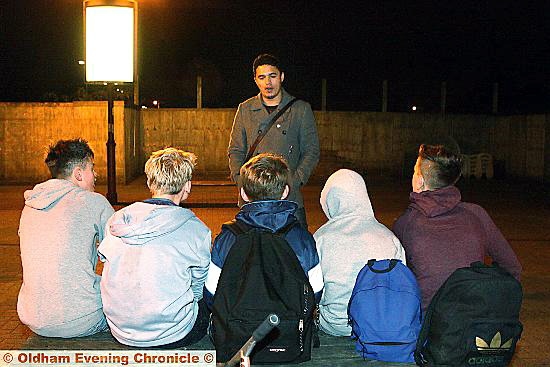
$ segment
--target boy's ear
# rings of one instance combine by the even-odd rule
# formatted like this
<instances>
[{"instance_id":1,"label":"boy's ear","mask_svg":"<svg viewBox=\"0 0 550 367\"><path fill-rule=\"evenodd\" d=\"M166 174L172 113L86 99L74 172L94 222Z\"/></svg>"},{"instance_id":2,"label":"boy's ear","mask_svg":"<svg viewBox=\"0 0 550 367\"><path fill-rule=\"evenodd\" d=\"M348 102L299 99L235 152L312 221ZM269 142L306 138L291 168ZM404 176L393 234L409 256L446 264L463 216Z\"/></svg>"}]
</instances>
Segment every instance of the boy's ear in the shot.
<instances>
[{"instance_id":1,"label":"boy's ear","mask_svg":"<svg viewBox=\"0 0 550 367\"><path fill-rule=\"evenodd\" d=\"M246 193L245 194L244 188L241 187L240 192L241 196L245 202L250 202L250 200Z\"/></svg>"},{"instance_id":2,"label":"boy's ear","mask_svg":"<svg viewBox=\"0 0 550 367\"><path fill-rule=\"evenodd\" d=\"M192 185L190 180L185 183L183 188L185 193L189 194L191 190L191 187Z\"/></svg>"},{"instance_id":3,"label":"boy's ear","mask_svg":"<svg viewBox=\"0 0 550 367\"><path fill-rule=\"evenodd\" d=\"M77 181L82 181L82 169L81 167L77 165L73 170L72 173L72 177Z\"/></svg>"},{"instance_id":4,"label":"boy's ear","mask_svg":"<svg viewBox=\"0 0 550 367\"><path fill-rule=\"evenodd\" d=\"M285 185L285 188L281 197L281 200L283 200L287 198L289 194L290 190L289 185Z\"/></svg>"},{"instance_id":5,"label":"boy's ear","mask_svg":"<svg viewBox=\"0 0 550 367\"><path fill-rule=\"evenodd\" d=\"M413 176L412 182L412 186L413 192L420 193L420 192L425 191L426 187L425 186L425 182L424 177L420 174L416 174L416 172Z\"/></svg>"}]
</instances>

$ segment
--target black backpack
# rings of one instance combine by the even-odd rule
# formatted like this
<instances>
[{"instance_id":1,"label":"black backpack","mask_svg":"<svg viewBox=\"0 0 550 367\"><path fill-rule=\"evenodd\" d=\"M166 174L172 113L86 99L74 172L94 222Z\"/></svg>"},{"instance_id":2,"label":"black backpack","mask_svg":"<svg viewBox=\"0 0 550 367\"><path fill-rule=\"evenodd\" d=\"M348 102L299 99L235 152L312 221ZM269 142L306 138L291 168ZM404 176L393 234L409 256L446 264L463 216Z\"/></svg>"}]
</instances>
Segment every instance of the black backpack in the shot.
<instances>
[{"instance_id":1,"label":"black backpack","mask_svg":"<svg viewBox=\"0 0 550 367\"><path fill-rule=\"evenodd\" d=\"M218 362L226 362L235 354L250 337L255 328L270 314L274 313L279 316L280 322L265 338L257 343L250 357L252 364L297 363L310 360L314 325L313 316L315 301L313 290L296 255L285 238L287 232L299 222L294 222L276 233L252 227L237 220L223 225L227 229L233 232L237 237L226 259L217 286L212 309L212 333L217 355Z\"/></svg>"},{"instance_id":2,"label":"black backpack","mask_svg":"<svg viewBox=\"0 0 550 367\"><path fill-rule=\"evenodd\" d=\"M510 274L495 263L489 266L477 261L469 267L460 268L453 272L437 292L428 307L416 347L415 359L418 366L482 366L486 367L507 366L510 362L523 329L519 316L522 300L522 288L520 283Z\"/></svg>"}]
</instances>

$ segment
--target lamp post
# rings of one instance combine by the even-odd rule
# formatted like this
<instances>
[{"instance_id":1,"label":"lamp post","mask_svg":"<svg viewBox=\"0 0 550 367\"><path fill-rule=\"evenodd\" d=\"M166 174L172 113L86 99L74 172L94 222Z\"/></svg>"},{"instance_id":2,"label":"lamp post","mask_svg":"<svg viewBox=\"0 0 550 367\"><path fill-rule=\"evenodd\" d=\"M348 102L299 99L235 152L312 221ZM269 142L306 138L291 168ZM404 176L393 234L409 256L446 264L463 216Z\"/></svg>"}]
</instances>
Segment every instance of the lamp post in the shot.
<instances>
[{"instance_id":1,"label":"lamp post","mask_svg":"<svg viewBox=\"0 0 550 367\"><path fill-rule=\"evenodd\" d=\"M82 67L84 77L84 81L86 79L86 75L85 62L84 60L78 60L78 64ZM87 87L88 85L85 81L84 84L85 90L84 88L85 96L84 96L87 100L88 98L88 91Z\"/></svg>"},{"instance_id":2,"label":"lamp post","mask_svg":"<svg viewBox=\"0 0 550 367\"><path fill-rule=\"evenodd\" d=\"M113 84L134 82L136 60L137 10L137 0L84 0L83 5L85 47L86 51L86 82L103 84L107 86L108 104L107 112L108 116L107 163L107 198L111 204L117 203L116 180L116 169L113 108Z\"/></svg>"}]
</instances>

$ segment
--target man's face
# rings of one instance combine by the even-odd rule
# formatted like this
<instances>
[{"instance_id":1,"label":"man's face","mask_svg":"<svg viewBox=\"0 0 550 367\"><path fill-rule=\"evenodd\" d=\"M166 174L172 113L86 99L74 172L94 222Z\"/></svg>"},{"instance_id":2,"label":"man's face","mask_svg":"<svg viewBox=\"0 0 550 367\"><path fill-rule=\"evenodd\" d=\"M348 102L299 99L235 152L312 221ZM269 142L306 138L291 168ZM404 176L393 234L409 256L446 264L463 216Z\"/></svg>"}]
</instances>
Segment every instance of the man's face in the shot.
<instances>
[{"instance_id":1,"label":"man's face","mask_svg":"<svg viewBox=\"0 0 550 367\"><path fill-rule=\"evenodd\" d=\"M256 68L255 82L259 89L263 100L269 105L269 101L280 102L281 96L281 85L284 79L284 73L281 73L277 67L270 65L261 65Z\"/></svg>"},{"instance_id":2,"label":"man's face","mask_svg":"<svg viewBox=\"0 0 550 367\"><path fill-rule=\"evenodd\" d=\"M97 176L94 168L95 166L94 161L90 161L86 164L86 168L80 170L81 178L79 186L84 189L93 192L95 189L95 183Z\"/></svg>"}]
</instances>

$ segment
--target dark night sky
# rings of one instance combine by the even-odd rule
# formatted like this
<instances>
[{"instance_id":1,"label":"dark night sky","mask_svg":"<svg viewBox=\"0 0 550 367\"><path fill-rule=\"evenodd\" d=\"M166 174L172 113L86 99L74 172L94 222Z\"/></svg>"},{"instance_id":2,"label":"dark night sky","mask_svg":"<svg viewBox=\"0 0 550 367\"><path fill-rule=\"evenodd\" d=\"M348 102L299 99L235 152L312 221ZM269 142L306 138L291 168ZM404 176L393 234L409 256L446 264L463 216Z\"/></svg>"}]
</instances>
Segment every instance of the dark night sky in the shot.
<instances>
[{"instance_id":1,"label":"dark night sky","mask_svg":"<svg viewBox=\"0 0 550 367\"><path fill-rule=\"evenodd\" d=\"M439 109L440 81L447 81L447 111L460 113L489 112L491 108L492 83L500 82L500 110L505 113L546 112L550 110L550 73L547 66L550 59L550 1L290 1L140 0L139 5L139 56L142 103L148 103L156 97L166 107L194 107L195 77L199 71L203 76L204 93L203 102L204 107L234 107L242 100L256 93L251 74L251 61L259 52L273 52L285 63L285 86L292 93L311 102L314 108L321 108L321 79L326 77L328 85L328 108L339 110L379 110L382 79L389 79L389 111L405 111L414 103L424 111L433 112ZM76 61L84 58L82 28L82 2L77 0L1 0L0 5L0 101L39 101L48 92L71 95L84 83L84 69Z\"/></svg>"}]
</instances>

